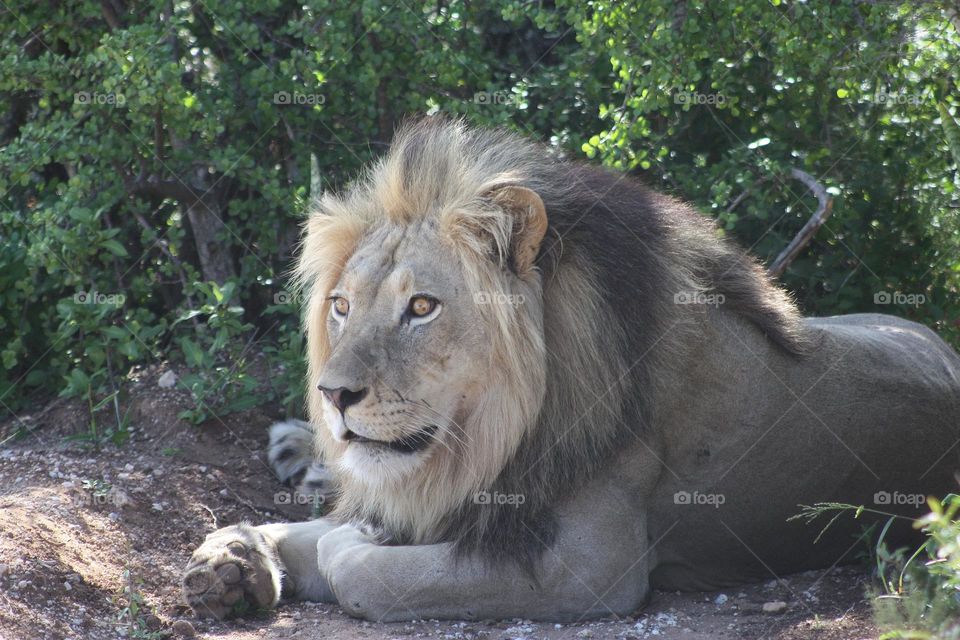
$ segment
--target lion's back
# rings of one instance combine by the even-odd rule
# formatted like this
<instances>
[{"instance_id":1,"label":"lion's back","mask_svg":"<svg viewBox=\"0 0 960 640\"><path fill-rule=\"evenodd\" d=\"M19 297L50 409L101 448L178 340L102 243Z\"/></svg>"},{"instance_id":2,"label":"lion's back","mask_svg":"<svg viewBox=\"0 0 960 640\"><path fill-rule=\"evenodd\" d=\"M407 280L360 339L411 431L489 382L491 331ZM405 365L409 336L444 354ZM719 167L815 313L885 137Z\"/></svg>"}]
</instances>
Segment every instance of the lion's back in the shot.
<instances>
[{"instance_id":1,"label":"lion's back","mask_svg":"<svg viewBox=\"0 0 960 640\"><path fill-rule=\"evenodd\" d=\"M863 369L878 377L905 384L928 387L932 392L953 392L953 401L960 401L960 356L931 329L921 324L892 315L868 313L806 319L807 325L815 332L826 336L845 356L860 360Z\"/></svg>"}]
</instances>

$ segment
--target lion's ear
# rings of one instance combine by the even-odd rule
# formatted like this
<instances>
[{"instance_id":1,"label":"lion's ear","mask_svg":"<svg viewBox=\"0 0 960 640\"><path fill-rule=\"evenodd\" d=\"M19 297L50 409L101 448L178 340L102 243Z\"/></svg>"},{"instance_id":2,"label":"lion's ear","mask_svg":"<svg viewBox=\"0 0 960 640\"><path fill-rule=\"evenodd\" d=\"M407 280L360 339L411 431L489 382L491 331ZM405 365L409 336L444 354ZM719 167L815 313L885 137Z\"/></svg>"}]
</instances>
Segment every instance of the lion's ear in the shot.
<instances>
[{"instance_id":1,"label":"lion's ear","mask_svg":"<svg viewBox=\"0 0 960 640\"><path fill-rule=\"evenodd\" d=\"M538 194L529 188L518 186L505 186L492 191L489 195L492 201L513 217L509 263L512 270L519 276L525 276L533 266L548 227L547 215L544 203Z\"/></svg>"}]
</instances>

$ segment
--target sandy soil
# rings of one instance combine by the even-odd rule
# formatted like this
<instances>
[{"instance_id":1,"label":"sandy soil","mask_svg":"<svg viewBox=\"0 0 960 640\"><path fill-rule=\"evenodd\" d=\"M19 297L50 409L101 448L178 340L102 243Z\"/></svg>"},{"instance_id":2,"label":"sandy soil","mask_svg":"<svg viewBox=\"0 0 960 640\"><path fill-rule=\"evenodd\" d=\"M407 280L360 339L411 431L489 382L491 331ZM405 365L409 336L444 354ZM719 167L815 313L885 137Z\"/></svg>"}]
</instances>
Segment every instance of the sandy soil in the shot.
<instances>
[{"instance_id":1,"label":"sandy soil","mask_svg":"<svg viewBox=\"0 0 960 640\"><path fill-rule=\"evenodd\" d=\"M156 385L161 369L143 370L130 395L133 437L120 447L107 443L99 451L67 437L85 431L89 417L82 403L57 401L32 414L0 421L0 442L19 428L32 432L0 447L0 640L202 637L229 640L273 638L343 638L349 640L388 638L510 639L515 638L656 638L692 640L757 638L804 639L856 639L877 637L863 593L868 579L863 569L852 567L803 574L723 592L686 594L657 592L648 607L629 618L569 625L540 624L527 621L371 623L351 619L335 606L293 602L258 618L216 623L195 620L179 599L179 575L192 550L212 529L245 520L255 523L307 517L308 506L276 504L274 493L285 490L274 479L265 461L266 426L279 417L260 409L212 420L198 427L177 421L176 415L191 404L184 392ZM785 602L780 613L763 612L764 603Z\"/></svg>"}]
</instances>

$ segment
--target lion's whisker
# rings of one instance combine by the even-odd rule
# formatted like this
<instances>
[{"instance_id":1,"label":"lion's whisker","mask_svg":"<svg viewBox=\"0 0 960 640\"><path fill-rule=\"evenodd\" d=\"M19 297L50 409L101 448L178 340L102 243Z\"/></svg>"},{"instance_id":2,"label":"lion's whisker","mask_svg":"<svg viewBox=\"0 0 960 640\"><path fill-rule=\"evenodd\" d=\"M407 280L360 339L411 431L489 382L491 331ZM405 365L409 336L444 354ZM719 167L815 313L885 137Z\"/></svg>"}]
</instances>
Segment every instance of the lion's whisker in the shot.
<instances>
[{"instance_id":1,"label":"lion's whisker","mask_svg":"<svg viewBox=\"0 0 960 640\"><path fill-rule=\"evenodd\" d=\"M468 439L470 439L470 435L466 431L457 421L443 413L431 407L424 401L412 401L413 406L426 410L428 413L440 418L444 421L445 431L453 436L462 446L468 443L459 437L458 433ZM450 425L456 426L459 432L454 434L454 430L449 429Z\"/></svg>"},{"instance_id":2,"label":"lion's whisker","mask_svg":"<svg viewBox=\"0 0 960 640\"><path fill-rule=\"evenodd\" d=\"M451 429L449 423L453 421L437 412L431 412L442 418L444 422L436 425L439 430L453 438L459 444L465 446L466 444L463 439L459 437L457 433ZM408 409L403 409L404 413L416 419L431 418L429 413L425 415L408 407ZM453 449L442 439L437 439L452 453L454 453ZM424 409L424 407L413 404L411 408Z\"/></svg>"}]
</instances>

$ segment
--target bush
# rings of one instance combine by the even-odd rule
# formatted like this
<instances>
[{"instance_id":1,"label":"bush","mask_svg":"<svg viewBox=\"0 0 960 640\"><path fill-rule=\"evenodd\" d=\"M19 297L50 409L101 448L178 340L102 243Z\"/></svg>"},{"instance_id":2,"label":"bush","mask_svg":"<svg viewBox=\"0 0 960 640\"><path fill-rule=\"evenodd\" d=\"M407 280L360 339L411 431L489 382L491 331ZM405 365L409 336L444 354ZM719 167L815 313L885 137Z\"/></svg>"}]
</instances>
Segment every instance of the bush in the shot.
<instances>
[{"instance_id":1,"label":"bush","mask_svg":"<svg viewBox=\"0 0 960 640\"><path fill-rule=\"evenodd\" d=\"M835 197L833 216L783 278L810 314L889 310L928 323L956 342L960 275L957 187L956 128L960 42L944 3L784 3L755 0L722 3L658 1L531 4L508 0L486 3L269 2L131 3L88 1L26 4L0 16L4 34L0 62L0 195L0 400L14 411L51 392L94 398L116 393L131 365L172 359L189 370L181 380L198 401L191 421L271 399L298 413L303 369L296 300L281 302L301 217L318 188L338 188L384 148L403 114L440 111L463 115L478 124L512 127L640 178L696 203L728 232L769 261L802 226L816 202L789 173L796 167L816 177ZM267 386L250 378L252 354L263 353L276 373Z\"/></svg>"},{"instance_id":2,"label":"bush","mask_svg":"<svg viewBox=\"0 0 960 640\"><path fill-rule=\"evenodd\" d=\"M870 544L870 553L876 564L876 578L879 585L871 594L875 621L882 632L881 639L954 640L960 638L960 505L960 496L951 493L942 501L932 498L928 500L931 512L913 522L913 526L923 532L925 540L917 549L896 548L891 550L885 543L886 533L895 520L904 518L861 506L836 503L821 503L804 507L802 513L793 518L811 521L827 513L833 513L823 532L838 518L851 511L857 519L864 514L888 517L885 525L877 535L874 526L869 527L862 538Z\"/></svg>"}]
</instances>

